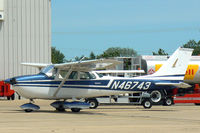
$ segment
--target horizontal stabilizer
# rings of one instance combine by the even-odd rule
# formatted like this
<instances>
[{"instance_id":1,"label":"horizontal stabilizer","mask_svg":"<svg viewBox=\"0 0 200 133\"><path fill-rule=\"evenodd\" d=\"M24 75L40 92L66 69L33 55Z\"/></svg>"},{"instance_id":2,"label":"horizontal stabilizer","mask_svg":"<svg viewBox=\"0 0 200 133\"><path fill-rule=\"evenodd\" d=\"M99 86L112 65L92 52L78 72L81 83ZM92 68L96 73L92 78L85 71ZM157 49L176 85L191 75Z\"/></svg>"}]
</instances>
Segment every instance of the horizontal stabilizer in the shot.
<instances>
[{"instance_id":1,"label":"horizontal stabilizer","mask_svg":"<svg viewBox=\"0 0 200 133\"><path fill-rule=\"evenodd\" d=\"M181 83L155 83L156 85L161 86L174 86L178 88L188 88L192 86L188 84L183 82L179 82Z\"/></svg>"}]
</instances>

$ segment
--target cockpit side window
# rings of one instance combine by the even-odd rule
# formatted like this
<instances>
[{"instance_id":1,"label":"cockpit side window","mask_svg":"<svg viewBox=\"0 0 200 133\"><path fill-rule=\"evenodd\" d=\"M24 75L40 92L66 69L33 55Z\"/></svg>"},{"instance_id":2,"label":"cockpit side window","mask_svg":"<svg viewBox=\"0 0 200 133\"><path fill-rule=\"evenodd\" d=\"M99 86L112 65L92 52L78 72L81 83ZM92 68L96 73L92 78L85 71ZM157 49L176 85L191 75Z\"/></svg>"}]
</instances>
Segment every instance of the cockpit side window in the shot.
<instances>
[{"instance_id":1,"label":"cockpit side window","mask_svg":"<svg viewBox=\"0 0 200 133\"><path fill-rule=\"evenodd\" d=\"M101 78L104 76L102 74L98 73L95 73Z\"/></svg>"},{"instance_id":2,"label":"cockpit side window","mask_svg":"<svg viewBox=\"0 0 200 133\"><path fill-rule=\"evenodd\" d=\"M64 77L68 74L68 70L59 70L57 77L60 79L66 78Z\"/></svg>"},{"instance_id":3,"label":"cockpit side window","mask_svg":"<svg viewBox=\"0 0 200 133\"><path fill-rule=\"evenodd\" d=\"M80 79L95 79L96 78L95 75L90 74L92 73L86 72L80 72Z\"/></svg>"},{"instance_id":4,"label":"cockpit side window","mask_svg":"<svg viewBox=\"0 0 200 133\"><path fill-rule=\"evenodd\" d=\"M96 76L92 73L90 73L90 74L92 78L90 79L96 79Z\"/></svg>"},{"instance_id":5,"label":"cockpit side window","mask_svg":"<svg viewBox=\"0 0 200 133\"><path fill-rule=\"evenodd\" d=\"M69 79L78 79L78 72L76 71L72 71L69 77Z\"/></svg>"}]
</instances>

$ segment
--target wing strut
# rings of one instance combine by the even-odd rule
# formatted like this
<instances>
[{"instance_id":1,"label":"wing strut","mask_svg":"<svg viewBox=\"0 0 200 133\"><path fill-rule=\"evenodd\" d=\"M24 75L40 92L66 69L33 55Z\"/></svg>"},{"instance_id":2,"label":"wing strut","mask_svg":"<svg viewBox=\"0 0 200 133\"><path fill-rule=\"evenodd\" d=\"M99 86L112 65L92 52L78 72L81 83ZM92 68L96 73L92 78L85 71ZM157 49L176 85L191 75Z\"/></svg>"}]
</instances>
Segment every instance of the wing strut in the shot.
<instances>
[{"instance_id":1,"label":"wing strut","mask_svg":"<svg viewBox=\"0 0 200 133\"><path fill-rule=\"evenodd\" d=\"M68 72L58 87L55 91L53 95L53 97L56 97L57 94L64 84L66 82L67 78L71 73L72 71L72 67L71 70L70 68Z\"/></svg>"}]
</instances>

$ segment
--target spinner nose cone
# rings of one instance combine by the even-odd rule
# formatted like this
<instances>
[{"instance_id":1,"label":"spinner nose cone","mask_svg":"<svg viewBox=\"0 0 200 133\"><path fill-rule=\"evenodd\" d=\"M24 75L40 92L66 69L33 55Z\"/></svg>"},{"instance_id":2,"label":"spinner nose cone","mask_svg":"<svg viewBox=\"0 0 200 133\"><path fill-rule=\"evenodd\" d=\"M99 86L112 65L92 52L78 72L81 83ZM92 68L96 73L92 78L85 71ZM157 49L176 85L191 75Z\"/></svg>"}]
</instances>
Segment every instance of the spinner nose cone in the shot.
<instances>
[{"instance_id":1,"label":"spinner nose cone","mask_svg":"<svg viewBox=\"0 0 200 133\"><path fill-rule=\"evenodd\" d=\"M5 83L9 83L9 84L13 85L17 83L15 78L12 78L4 80Z\"/></svg>"}]
</instances>

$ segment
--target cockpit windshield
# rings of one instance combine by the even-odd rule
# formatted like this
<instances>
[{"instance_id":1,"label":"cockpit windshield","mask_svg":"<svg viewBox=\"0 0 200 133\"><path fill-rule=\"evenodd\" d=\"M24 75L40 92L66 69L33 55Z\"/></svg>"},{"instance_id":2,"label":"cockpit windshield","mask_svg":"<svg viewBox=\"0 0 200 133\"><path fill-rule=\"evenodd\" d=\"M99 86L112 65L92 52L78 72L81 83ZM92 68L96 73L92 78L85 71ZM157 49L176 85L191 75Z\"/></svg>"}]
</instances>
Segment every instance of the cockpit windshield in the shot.
<instances>
[{"instance_id":1,"label":"cockpit windshield","mask_svg":"<svg viewBox=\"0 0 200 133\"><path fill-rule=\"evenodd\" d=\"M54 65L50 65L46 67L41 70L40 73L42 73L48 76L49 77L55 77L56 73L56 69L54 69Z\"/></svg>"},{"instance_id":2,"label":"cockpit windshield","mask_svg":"<svg viewBox=\"0 0 200 133\"><path fill-rule=\"evenodd\" d=\"M64 70L56 68L55 67L54 65L50 65L46 67L41 70L40 73L43 74L47 75L48 77L60 79L64 79L65 77L71 80L80 80L78 79L83 80L92 79L96 79L96 75L91 72L83 71L79 71L73 70L75 71Z\"/></svg>"}]
</instances>

